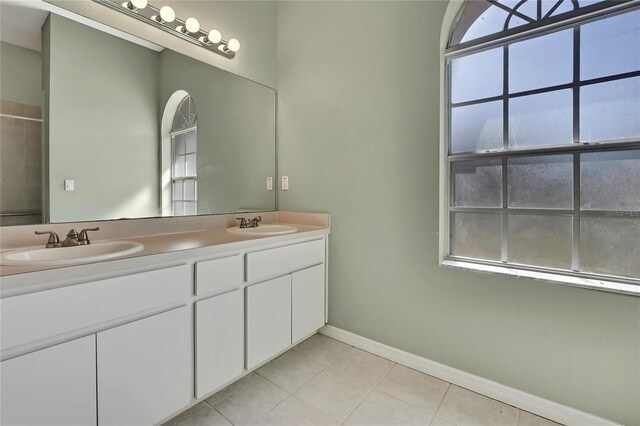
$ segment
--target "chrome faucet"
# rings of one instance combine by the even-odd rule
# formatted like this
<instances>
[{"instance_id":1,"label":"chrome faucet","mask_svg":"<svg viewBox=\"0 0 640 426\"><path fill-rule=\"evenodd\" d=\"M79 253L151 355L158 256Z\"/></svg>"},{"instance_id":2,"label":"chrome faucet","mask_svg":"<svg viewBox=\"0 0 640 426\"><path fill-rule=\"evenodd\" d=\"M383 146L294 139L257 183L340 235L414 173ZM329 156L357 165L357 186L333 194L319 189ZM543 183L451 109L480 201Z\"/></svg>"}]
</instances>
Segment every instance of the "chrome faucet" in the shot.
<instances>
[{"instance_id":1,"label":"chrome faucet","mask_svg":"<svg viewBox=\"0 0 640 426\"><path fill-rule=\"evenodd\" d=\"M78 233L75 229L71 229L67 234L67 238L63 241L61 246L64 247L70 247L77 246L79 245L78 238Z\"/></svg>"},{"instance_id":2,"label":"chrome faucet","mask_svg":"<svg viewBox=\"0 0 640 426\"><path fill-rule=\"evenodd\" d=\"M75 229L71 229L68 233L66 238L61 244L58 236L55 232L49 231L35 231L35 235L49 235L49 238L45 246L47 248L70 247L82 245L90 245L90 240L88 236L88 231L98 231L99 229L97 226L96 228L92 228L82 229L79 234Z\"/></svg>"},{"instance_id":3,"label":"chrome faucet","mask_svg":"<svg viewBox=\"0 0 640 426\"><path fill-rule=\"evenodd\" d=\"M245 218L236 218L236 220L240 220L240 223L239 228L241 229L258 227L258 223L262 221L261 216L257 216L259 217L255 217L252 219L248 220Z\"/></svg>"},{"instance_id":4,"label":"chrome faucet","mask_svg":"<svg viewBox=\"0 0 640 426\"><path fill-rule=\"evenodd\" d=\"M49 235L49 238L45 246L45 248L57 248L61 246L60 241L58 236L55 232L49 231L35 231L36 236L37 235Z\"/></svg>"},{"instance_id":5,"label":"chrome faucet","mask_svg":"<svg viewBox=\"0 0 640 426\"><path fill-rule=\"evenodd\" d=\"M97 231L101 228L98 227L94 227L96 228L89 228L81 230L78 237L78 244L81 245L88 245L90 244L90 240L88 236L88 231Z\"/></svg>"},{"instance_id":6,"label":"chrome faucet","mask_svg":"<svg viewBox=\"0 0 640 426\"><path fill-rule=\"evenodd\" d=\"M255 217L249 221L248 225L247 223L247 228L253 228L258 227L258 223L262 221L261 216L257 216L259 217Z\"/></svg>"}]
</instances>

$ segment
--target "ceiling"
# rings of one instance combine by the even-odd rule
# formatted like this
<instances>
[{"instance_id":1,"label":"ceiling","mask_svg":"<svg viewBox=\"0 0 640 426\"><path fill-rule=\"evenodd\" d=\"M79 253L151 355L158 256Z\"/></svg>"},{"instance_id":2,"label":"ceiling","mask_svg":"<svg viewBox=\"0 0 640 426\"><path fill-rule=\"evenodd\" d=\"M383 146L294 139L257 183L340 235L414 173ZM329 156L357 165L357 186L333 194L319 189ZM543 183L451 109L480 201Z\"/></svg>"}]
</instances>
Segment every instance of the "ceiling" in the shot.
<instances>
[{"instance_id":1,"label":"ceiling","mask_svg":"<svg viewBox=\"0 0 640 426\"><path fill-rule=\"evenodd\" d=\"M41 28L49 12L42 8L42 1L28 0L15 1L3 0L0 3L0 40L9 43L34 50L41 51Z\"/></svg>"},{"instance_id":2,"label":"ceiling","mask_svg":"<svg viewBox=\"0 0 640 426\"><path fill-rule=\"evenodd\" d=\"M162 51L163 47L79 15L41 0L0 0L0 41L9 43L41 52L41 28L49 13L54 13L115 36L156 51Z\"/></svg>"}]
</instances>

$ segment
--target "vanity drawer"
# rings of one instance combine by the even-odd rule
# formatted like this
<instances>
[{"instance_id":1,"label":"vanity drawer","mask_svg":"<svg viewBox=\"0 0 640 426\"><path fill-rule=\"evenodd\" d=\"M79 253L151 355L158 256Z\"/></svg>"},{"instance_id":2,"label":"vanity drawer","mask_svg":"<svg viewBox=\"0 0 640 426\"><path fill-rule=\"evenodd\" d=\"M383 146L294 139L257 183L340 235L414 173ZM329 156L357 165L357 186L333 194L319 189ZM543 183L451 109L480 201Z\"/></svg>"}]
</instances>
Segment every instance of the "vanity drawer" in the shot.
<instances>
[{"instance_id":1,"label":"vanity drawer","mask_svg":"<svg viewBox=\"0 0 640 426\"><path fill-rule=\"evenodd\" d=\"M240 255L198 262L196 264L196 279L195 294L200 295L223 291L238 287L243 283L244 268L243 257Z\"/></svg>"},{"instance_id":2,"label":"vanity drawer","mask_svg":"<svg viewBox=\"0 0 640 426\"><path fill-rule=\"evenodd\" d=\"M323 263L325 258L325 243L324 239L321 239L312 241L261 251L246 254L247 264L247 282L253 282L285 275L293 272Z\"/></svg>"},{"instance_id":3,"label":"vanity drawer","mask_svg":"<svg viewBox=\"0 0 640 426\"><path fill-rule=\"evenodd\" d=\"M103 323L169 305L185 301L190 292L190 274L187 265L178 266L80 284L8 298L0 299L1 332L0 349L4 350L66 333L83 330L90 332L91 328Z\"/></svg>"}]
</instances>

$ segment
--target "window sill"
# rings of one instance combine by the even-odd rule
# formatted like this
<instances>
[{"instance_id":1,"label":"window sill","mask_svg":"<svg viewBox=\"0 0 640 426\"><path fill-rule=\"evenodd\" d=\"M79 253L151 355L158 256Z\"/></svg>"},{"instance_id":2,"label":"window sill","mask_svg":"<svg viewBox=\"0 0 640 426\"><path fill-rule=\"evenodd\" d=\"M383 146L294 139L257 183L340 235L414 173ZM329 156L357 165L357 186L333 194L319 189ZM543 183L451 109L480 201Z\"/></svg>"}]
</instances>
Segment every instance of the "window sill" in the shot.
<instances>
[{"instance_id":1,"label":"window sill","mask_svg":"<svg viewBox=\"0 0 640 426\"><path fill-rule=\"evenodd\" d=\"M445 259L440 262L440 266L448 268L470 270L480 272L528 278L543 281L597 290L617 293L636 296L640 296L640 285L631 284L620 282L603 280L594 278L581 277L515 268L507 266L491 265L451 259Z\"/></svg>"}]
</instances>

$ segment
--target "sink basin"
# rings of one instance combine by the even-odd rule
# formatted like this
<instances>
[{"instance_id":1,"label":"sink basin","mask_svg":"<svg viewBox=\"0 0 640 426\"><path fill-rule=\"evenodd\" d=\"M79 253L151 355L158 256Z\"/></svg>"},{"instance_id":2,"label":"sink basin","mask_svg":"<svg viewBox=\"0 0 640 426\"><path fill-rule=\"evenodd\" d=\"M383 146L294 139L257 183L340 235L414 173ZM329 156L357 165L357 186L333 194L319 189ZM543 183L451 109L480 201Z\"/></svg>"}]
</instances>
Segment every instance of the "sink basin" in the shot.
<instances>
[{"instance_id":1,"label":"sink basin","mask_svg":"<svg viewBox=\"0 0 640 426\"><path fill-rule=\"evenodd\" d=\"M252 228L239 228L238 226L226 229L227 231L232 233L244 235L255 236L266 236L283 235L293 233L297 231L297 227L290 225L267 224Z\"/></svg>"},{"instance_id":2,"label":"sink basin","mask_svg":"<svg viewBox=\"0 0 640 426\"><path fill-rule=\"evenodd\" d=\"M128 241L107 241L103 242L97 242L87 245L71 247L47 248L42 247L14 250L2 254L0 260L0 264L5 265L22 265L27 266L31 265L35 266L42 265L64 265L105 260L124 256L132 254L142 250L144 246L138 242Z\"/></svg>"}]
</instances>

